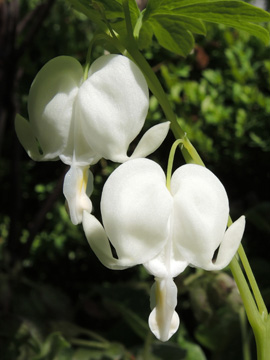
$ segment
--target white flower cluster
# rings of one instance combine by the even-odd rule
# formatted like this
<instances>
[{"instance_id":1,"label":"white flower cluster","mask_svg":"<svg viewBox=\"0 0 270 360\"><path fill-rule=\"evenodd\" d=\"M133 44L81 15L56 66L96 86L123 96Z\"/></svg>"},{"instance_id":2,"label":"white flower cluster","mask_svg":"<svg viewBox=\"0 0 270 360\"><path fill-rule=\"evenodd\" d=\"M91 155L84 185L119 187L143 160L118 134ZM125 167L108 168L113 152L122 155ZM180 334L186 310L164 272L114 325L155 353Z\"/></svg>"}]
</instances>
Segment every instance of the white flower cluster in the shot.
<instances>
[{"instance_id":1,"label":"white flower cluster","mask_svg":"<svg viewBox=\"0 0 270 360\"><path fill-rule=\"evenodd\" d=\"M16 129L19 139L31 158L42 161L60 159L71 167L64 180L64 194L68 202L71 220L75 224L82 222L87 239L92 249L103 264L112 269L122 269L141 264L156 278L151 293L151 303L152 311L149 317L149 326L157 338L165 342L175 333L179 326L179 318L175 310L177 303L177 289L173 279L188 266L198 267L207 270L220 270L228 265L238 248L245 228L245 219L243 215L227 229L229 214L229 206L226 192L222 184L212 172L202 166L191 164L182 165L172 175L170 190L166 186L166 180L164 172L156 162L143 158L158 148L166 136L169 128L169 123L156 125L145 133L131 157L127 157L128 146L141 130L144 124L149 104L147 84L139 68L128 58L118 55L107 55L99 58L91 65L87 80L83 81L83 69L75 59L68 57L59 57L52 60L43 67L34 80L29 95L29 122L17 114ZM103 157L122 164L110 176L104 186L101 201L102 224L91 214L92 206L89 196L93 188L93 179L88 167ZM110 243L115 248L118 258L113 257Z\"/></svg>"}]
</instances>

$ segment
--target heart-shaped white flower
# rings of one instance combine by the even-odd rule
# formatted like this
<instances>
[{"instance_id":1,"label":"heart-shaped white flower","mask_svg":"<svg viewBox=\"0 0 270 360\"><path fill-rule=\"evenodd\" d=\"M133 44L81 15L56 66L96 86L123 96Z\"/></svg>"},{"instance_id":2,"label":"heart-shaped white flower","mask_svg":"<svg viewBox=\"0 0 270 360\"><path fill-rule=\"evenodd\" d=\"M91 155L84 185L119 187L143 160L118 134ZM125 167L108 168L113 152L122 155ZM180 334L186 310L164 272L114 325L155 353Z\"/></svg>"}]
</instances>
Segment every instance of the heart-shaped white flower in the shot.
<instances>
[{"instance_id":1,"label":"heart-shaped white flower","mask_svg":"<svg viewBox=\"0 0 270 360\"><path fill-rule=\"evenodd\" d=\"M220 270L228 265L238 248L244 231L245 219L243 215L226 230L229 214L228 198L225 189L217 177L209 170L202 166L191 164L182 165L174 173L171 180L171 190L167 190L165 175L160 166L151 160L145 159L135 159L119 166L108 179L103 190L101 202L101 211L104 228L93 215L83 212L83 227L88 240L91 247L104 265L113 269L122 269L142 263L148 271L155 276L156 283L151 293L151 305L153 309L149 319L149 324L152 331L160 340L165 341L169 339L177 329L179 325L179 319L174 309L177 303L177 289L172 279L179 274L189 265L208 270ZM116 251L118 258L113 258L108 238Z\"/></svg>"},{"instance_id":2,"label":"heart-shaped white flower","mask_svg":"<svg viewBox=\"0 0 270 360\"><path fill-rule=\"evenodd\" d=\"M142 129L148 111L149 103L148 87L143 75L137 65L129 59L121 55L104 55L99 58L91 65L87 79L83 81L83 68L77 60L71 57L63 56L52 59L41 69L34 80L30 90L28 102L29 122L18 114L15 123L16 131L20 141L31 158L38 161L55 160L59 159L71 167L64 180L64 193L69 205L71 219L74 224L81 222L83 209L90 212L93 207L86 191L89 166L95 163L102 157L118 162L123 162L129 159L127 152L129 145ZM163 123L155 126L148 131L140 141L131 158L146 156L157 149L167 134L169 127L169 123Z\"/></svg>"}]
</instances>

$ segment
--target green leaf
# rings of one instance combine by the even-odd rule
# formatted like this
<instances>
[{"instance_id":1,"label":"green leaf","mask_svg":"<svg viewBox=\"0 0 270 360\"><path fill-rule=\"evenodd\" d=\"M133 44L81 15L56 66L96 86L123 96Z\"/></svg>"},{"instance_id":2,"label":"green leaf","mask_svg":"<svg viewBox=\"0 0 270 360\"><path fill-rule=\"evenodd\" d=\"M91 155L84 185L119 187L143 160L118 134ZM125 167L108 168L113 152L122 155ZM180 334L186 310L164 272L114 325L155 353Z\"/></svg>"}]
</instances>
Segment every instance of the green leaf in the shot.
<instances>
[{"instance_id":1,"label":"green leaf","mask_svg":"<svg viewBox=\"0 0 270 360\"><path fill-rule=\"evenodd\" d=\"M145 17L147 17L151 16L156 13L160 13L160 14L174 11L174 10L179 8L182 7L200 3L207 3L221 1L221 0L149 0L147 4L147 7L145 11ZM224 1L232 1L230 0L222 0Z\"/></svg>"},{"instance_id":2,"label":"green leaf","mask_svg":"<svg viewBox=\"0 0 270 360\"><path fill-rule=\"evenodd\" d=\"M190 17L180 15L168 14L157 14L152 17L161 23L167 22L171 22L173 26L177 27L181 26L187 30L188 30L193 33L197 34L206 35L206 29L204 23L200 20L194 19Z\"/></svg>"},{"instance_id":3,"label":"green leaf","mask_svg":"<svg viewBox=\"0 0 270 360\"><path fill-rule=\"evenodd\" d=\"M173 9L174 13L188 16L208 22L222 24L233 27L240 30L243 30L259 38L266 44L269 42L269 32L261 26L253 24L259 22L270 21L270 14L267 12L241 1L234 1L225 0L221 1L214 1L206 3L199 1L193 4L189 4Z\"/></svg>"},{"instance_id":4,"label":"green leaf","mask_svg":"<svg viewBox=\"0 0 270 360\"><path fill-rule=\"evenodd\" d=\"M189 1L182 2L178 3L178 6L172 9L175 12L181 14L189 14L193 16L197 16L200 18L211 20L212 17L218 20L220 24L224 18L229 18L236 23L239 21L243 21L255 23L259 22L270 21L270 14L262 9L256 7L242 1L232 0L205 1L199 0L194 0L193 2ZM186 3L186 5L182 4Z\"/></svg>"},{"instance_id":5,"label":"green leaf","mask_svg":"<svg viewBox=\"0 0 270 360\"><path fill-rule=\"evenodd\" d=\"M151 24L155 35L160 45L169 50L173 52L182 56L188 55L192 49L194 45L194 39L191 33L187 30L185 28L182 24L182 22L175 22L165 16L151 18Z\"/></svg>"},{"instance_id":6,"label":"green leaf","mask_svg":"<svg viewBox=\"0 0 270 360\"><path fill-rule=\"evenodd\" d=\"M112 20L114 20L118 18L124 19L124 13L122 4L122 0L97 0L99 1L95 1L95 2L103 5L105 12L106 18ZM136 21L140 14L140 13L139 9L135 0L129 0L129 9L131 18L133 25L134 25Z\"/></svg>"},{"instance_id":7,"label":"green leaf","mask_svg":"<svg viewBox=\"0 0 270 360\"><path fill-rule=\"evenodd\" d=\"M54 360L62 351L63 350L70 347L70 345L63 337L60 333L51 333L46 339L44 343L42 343L41 347L40 352L38 355L33 357L33 360Z\"/></svg>"},{"instance_id":8,"label":"green leaf","mask_svg":"<svg viewBox=\"0 0 270 360\"><path fill-rule=\"evenodd\" d=\"M207 360L205 355L203 351L199 345L187 339L187 331L185 327L183 323L178 334L178 338L177 341L181 349L185 350L186 351L185 360Z\"/></svg>"},{"instance_id":9,"label":"green leaf","mask_svg":"<svg viewBox=\"0 0 270 360\"><path fill-rule=\"evenodd\" d=\"M266 44L269 42L269 32L261 26L254 24L255 23L270 21L270 14L263 10L241 1L235 0L153 0L149 0L144 16L145 20L158 14L163 16L176 15L188 16L194 19L213 23L222 24L236 28L236 29L245 31L260 39Z\"/></svg>"},{"instance_id":10,"label":"green leaf","mask_svg":"<svg viewBox=\"0 0 270 360\"><path fill-rule=\"evenodd\" d=\"M117 24L119 20L123 20L125 18L121 0L68 0L73 7L73 8L82 13L89 18L92 22L97 23L102 30L106 32L107 28L105 19L109 20L113 20L113 29L115 24ZM135 0L129 0L129 6L132 24L134 26L140 14L139 9ZM124 29L123 26L120 26L120 29Z\"/></svg>"},{"instance_id":11,"label":"green leaf","mask_svg":"<svg viewBox=\"0 0 270 360\"><path fill-rule=\"evenodd\" d=\"M106 15L106 18L109 19L123 18L124 17L123 13L123 9L120 3L116 0L102 0L96 1L92 1L93 7L99 6L103 8Z\"/></svg>"},{"instance_id":12,"label":"green leaf","mask_svg":"<svg viewBox=\"0 0 270 360\"><path fill-rule=\"evenodd\" d=\"M143 25L139 33L138 44L140 50L148 48L151 44L153 35L153 30L150 22L146 21L148 22L143 23Z\"/></svg>"},{"instance_id":13,"label":"green leaf","mask_svg":"<svg viewBox=\"0 0 270 360\"><path fill-rule=\"evenodd\" d=\"M74 9L83 14L87 17L93 22L100 26L100 28L104 30L105 32L107 29L107 28L103 21L103 19L99 11L96 10L91 7L89 1L85 0L68 0Z\"/></svg>"}]
</instances>

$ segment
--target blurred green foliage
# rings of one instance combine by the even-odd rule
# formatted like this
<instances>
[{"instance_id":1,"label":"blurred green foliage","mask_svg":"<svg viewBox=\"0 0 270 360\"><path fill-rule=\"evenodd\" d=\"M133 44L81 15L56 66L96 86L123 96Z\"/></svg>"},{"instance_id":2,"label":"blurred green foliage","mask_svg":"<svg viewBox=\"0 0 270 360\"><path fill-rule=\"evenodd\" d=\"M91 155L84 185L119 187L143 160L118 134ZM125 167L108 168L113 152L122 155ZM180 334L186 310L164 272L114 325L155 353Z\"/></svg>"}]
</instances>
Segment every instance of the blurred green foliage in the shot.
<instances>
[{"instance_id":1,"label":"blurred green foliage","mask_svg":"<svg viewBox=\"0 0 270 360\"><path fill-rule=\"evenodd\" d=\"M177 309L181 319L180 331L169 342L164 344L154 339L148 329L149 295L152 280L142 268L138 267L123 271L109 271L101 265L90 250L80 226L76 227L71 224L65 209L61 187L65 167L61 162L35 163L27 157L14 135L13 124L8 124L1 156L0 263L0 338L1 360L16 360L161 359L171 360L242 359L242 330L245 325L241 316L242 303L233 281L228 272L210 273L189 269L176 279L179 292L179 303ZM209 27L206 39L198 37L194 52L184 59L160 48L156 41L145 55L160 77L181 124L209 167L220 177L229 193L233 218L244 213L248 216L244 244L267 304L270 302L269 227L270 198L269 194L270 110L270 49L248 35L221 26ZM51 58L61 54L74 56L83 63L94 28L83 15L75 12L61 0L57 0L33 41L18 64L21 74L17 95L21 110L26 115L27 96L30 84L40 67ZM116 165L103 160L93 168L95 179L95 190L93 195L94 213L99 217L99 201L102 185ZM171 134L152 157L165 166L173 138ZM151 97L147 126L164 118L156 99ZM21 0L20 5L21 19L41 2ZM15 164L19 169L14 181L14 157L9 157L17 146L20 156ZM17 38L17 46L24 42L25 32ZM179 153L175 166L184 163ZM251 345L251 354L255 353L251 339L244 339ZM19 208L15 221L13 214L14 206ZM95 57L101 53L102 48L96 48Z\"/></svg>"}]
</instances>

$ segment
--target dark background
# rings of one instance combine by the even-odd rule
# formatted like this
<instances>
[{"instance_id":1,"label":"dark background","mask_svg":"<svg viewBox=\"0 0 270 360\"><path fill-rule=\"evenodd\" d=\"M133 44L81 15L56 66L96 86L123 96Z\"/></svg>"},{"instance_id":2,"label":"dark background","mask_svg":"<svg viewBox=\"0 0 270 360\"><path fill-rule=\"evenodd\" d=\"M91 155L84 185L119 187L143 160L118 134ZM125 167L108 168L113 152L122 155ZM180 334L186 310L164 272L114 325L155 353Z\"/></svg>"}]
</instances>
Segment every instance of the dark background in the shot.
<instances>
[{"instance_id":1,"label":"dark background","mask_svg":"<svg viewBox=\"0 0 270 360\"><path fill-rule=\"evenodd\" d=\"M14 116L18 112L27 118L27 98L30 85L39 69L50 59L59 55L74 56L84 64L88 45L94 30L92 25L84 16L74 12L64 1L13 1L0 1L0 177L1 181L0 208L0 338L1 358L6 360L117 359L235 359L243 358L242 351L243 344L250 348L251 359L255 358L252 333L245 321L242 303L229 271L209 273L189 268L175 280L179 288L178 311L181 320L180 331L166 345L156 341L149 332L147 322L149 312L149 293L153 280L141 266L123 271L110 271L100 264L89 248L80 225L76 227L71 224L65 210L62 189L63 178L67 169L61 161L36 163L29 158L18 141L14 129ZM208 166L222 181L228 192L233 220L245 213L247 222L243 244L266 303L270 303L270 269L269 256L270 210L269 171L270 133L270 50L254 38L221 26L209 27L207 38L197 37L194 52L184 59L159 48L155 42L145 55L161 80L182 126ZM92 198L95 216L99 216L99 199L103 183L116 165L103 160L92 168L95 178L95 190ZM165 170L169 151L174 140L171 133L162 146L151 158L158 161ZM150 107L146 128L165 118L155 99L151 97ZM184 163L179 151L175 161L175 167ZM104 49L95 48L95 57L99 56ZM243 329L247 330L248 337L242 341Z\"/></svg>"}]
</instances>

